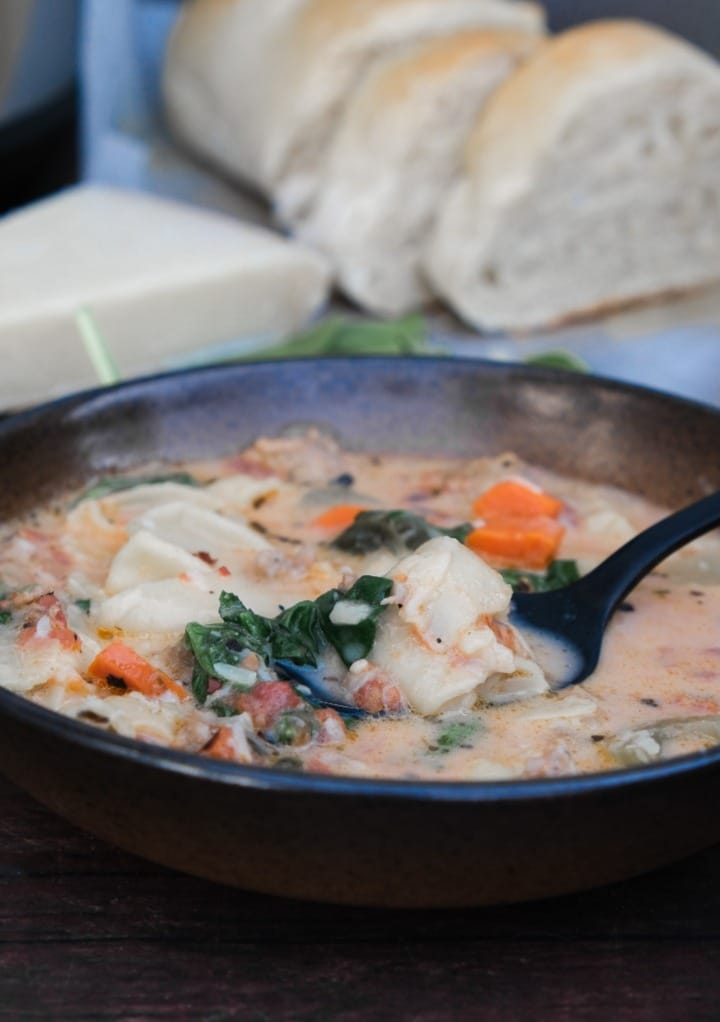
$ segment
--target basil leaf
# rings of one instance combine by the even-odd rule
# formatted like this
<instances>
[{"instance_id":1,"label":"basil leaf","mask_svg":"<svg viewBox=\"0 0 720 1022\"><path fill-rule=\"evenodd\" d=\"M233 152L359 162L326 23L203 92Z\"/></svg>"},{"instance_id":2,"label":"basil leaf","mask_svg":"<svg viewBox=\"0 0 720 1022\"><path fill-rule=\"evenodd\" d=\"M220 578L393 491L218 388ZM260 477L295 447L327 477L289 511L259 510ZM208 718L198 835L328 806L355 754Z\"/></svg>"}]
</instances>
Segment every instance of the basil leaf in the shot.
<instances>
[{"instance_id":1,"label":"basil leaf","mask_svg":"<svg viewBox=\"0 0 720 1022\"><path fill-rule=\"evenodd\" d=\"M511 585L514 590L522 592L545 592L565 587L578 580L580 576L577 562L573 560L555 560L549 567L545 573L535 573L514 569L502 569L501 574L506 582Z\"/></svg>"},{"instance_id":2,"label":"basil leaf","mask_svg":"<svg viewBox=\"0 0 720 1022\"><path fill-rule=\"evenodd\" d=\"M185 471L155 476L116 476L103 478L85 491L76 499L73 506L90 499L99 499L113 493L121 492L142 485L153 485L170 482L193 487L199 486L198 481L191 475Z\"/></svg>"},{"instance_id":3,"label":"basil leaf","mask_svg":"<svg viewBox=\"0 0 720 1022\"><path fill-rule=\"evenodd\" d=\"M429 523L421 516L402 510L360 511L353 523L334 540L332 545L346 552L361 555L367 554L382 548L387 548L399 555L408 550L413 551L430 539L440 536L448 536L463 542L472 530L472 525L465 523L451 529L444 529Z\"/></svg>"}]
</instances>

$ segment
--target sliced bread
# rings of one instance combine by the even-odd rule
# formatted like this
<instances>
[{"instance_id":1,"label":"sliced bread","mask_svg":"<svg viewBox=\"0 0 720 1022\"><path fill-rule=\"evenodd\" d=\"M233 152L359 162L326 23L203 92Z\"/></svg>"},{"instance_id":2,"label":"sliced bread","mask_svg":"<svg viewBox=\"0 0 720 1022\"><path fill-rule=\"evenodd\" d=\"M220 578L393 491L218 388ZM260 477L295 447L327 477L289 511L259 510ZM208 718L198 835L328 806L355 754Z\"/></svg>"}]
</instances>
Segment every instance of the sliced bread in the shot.
<instances>
[{"instance_id":1,"label":"sliced bread","mask_svg":"<svg viewBox=\"0 0 720 1022\"><path fill-rule=\"evenodd\" d=\"M541 327L670 292L686 291L720 279L720 68L713 59L678 38L648 25L627 20L590 23L547 41L489 100L469 141L464 175L451 191L428 242L424 264L433 287L471 324L485 329Z\"/></svg>"},{"instance_id":2,"label":"sliced bread","mask_svg":"<svg viewBox=\"0 0 720 1022\"><path fill-rule=\"evenodd\" d=\"M481 30L464 32L428 43L380 62L353 94L331 148L316 200L309 217L297 225L299 236L324 251L330 257L340 288L363 307L381 314L396 315L418 308L431 296L418 269L423 244L439 205L459 173L463 148L472 124L492 92L536 46L540 38L523 32Z\"/></svg>"},{"instance_id":3,"label":"sliced bread","mask_svg":"<svg viewBox=\"0 0 720 1022\"><path fill-rule=\"evenodd\" d=\"M165 66L164 91L169 120L177 135L191 148L233 176L250 183L273 198L280 219L289 223L303 215L315 196L328 149L345 103L374 61L392 50L466 29L511 28L537 34L544 30L544 13L539 5L521 0L193 0L184 7L171 38Z\"/></svg>"}]
</instances>

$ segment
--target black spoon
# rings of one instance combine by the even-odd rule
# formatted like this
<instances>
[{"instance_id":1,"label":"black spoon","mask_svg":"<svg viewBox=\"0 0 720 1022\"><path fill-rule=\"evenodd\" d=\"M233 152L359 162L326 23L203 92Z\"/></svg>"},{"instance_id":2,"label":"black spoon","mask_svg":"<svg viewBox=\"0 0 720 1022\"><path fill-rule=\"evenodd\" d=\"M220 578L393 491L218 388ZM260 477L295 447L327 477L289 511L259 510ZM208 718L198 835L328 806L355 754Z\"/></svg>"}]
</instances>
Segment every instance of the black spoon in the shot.
<instances>
[{"instance_id":1,"label":"black spoon","mask_svg":"<svg viewBox=\"0 0 720 1022\"><path fill-rule=\"evenodd\" d=\"M580 683L587 679L597 665L607 624L614 611L632 589L659 563L679 548L720 524L720 490L665 518L636 536L581 579L561 589L542 593L514 593L508 619L523 635L546 673L551 688L558 690ZM305 686L317 704L331 707L346 715L367 716L366 712L343 701L324 686L322 672L283 661L276 665L291 679Z\"/></svg>"}]
</instances>

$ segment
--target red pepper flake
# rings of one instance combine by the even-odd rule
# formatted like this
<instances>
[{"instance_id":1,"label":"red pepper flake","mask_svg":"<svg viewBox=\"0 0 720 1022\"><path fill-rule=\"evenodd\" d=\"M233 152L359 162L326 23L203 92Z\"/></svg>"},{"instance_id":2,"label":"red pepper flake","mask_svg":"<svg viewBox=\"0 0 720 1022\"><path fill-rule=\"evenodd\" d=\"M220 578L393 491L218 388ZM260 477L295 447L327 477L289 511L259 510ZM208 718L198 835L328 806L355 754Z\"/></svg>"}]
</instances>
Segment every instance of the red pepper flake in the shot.
<instances>
[{"instance_id":1,"label":"red pepper flake","mask_svg":"<svg viewBox=\"0 0 720 1022\"><path fill-rule=\"evenodd\" d=\"M212 557L209 552L205 551L198 551L194 553L194 556L198 558L209 566L213 566L217 563L217 559Z\"/></svg>"},{"instance_id":2,"label":"red pepper flake","mask_svg":"<svg viewBox=\"0 0 720 1022\"><path fill-rule=\"evenodd\" d=\"M231 573L229 569L225 566L221 566L218 570L218 574L224 577L228 577Z\"/></svg>"}]
</instances>

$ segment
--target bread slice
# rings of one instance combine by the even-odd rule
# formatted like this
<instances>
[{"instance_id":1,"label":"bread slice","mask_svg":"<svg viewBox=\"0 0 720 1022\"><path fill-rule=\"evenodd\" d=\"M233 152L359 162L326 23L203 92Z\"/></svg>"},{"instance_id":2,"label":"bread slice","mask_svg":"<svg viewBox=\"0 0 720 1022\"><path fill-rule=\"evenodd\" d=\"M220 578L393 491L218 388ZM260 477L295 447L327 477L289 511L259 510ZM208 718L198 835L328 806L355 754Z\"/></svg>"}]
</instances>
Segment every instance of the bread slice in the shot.
<instances>
[{"instance_id":1,"label":"bread slice","mask_svg":"<svg viewBox=\"0 0 720 1022\"><path fill-rule=\"evenodd\" d=\"M86 186L73 189L0 219L0 408L15 407L97 382L74 320L78 308L86 306L95 320L124 376L159 369L186 353L246 336L282 335L304 323L328 296L329 274L323 258L261 229L176 203L118 189Z\"/></svg>"},{"instance_id":2,"label":"bread slice","mask_svg":"<svg viewBox=\"0 0 720 1022\"><path fill-rule=\"evenodd\" d=\"M680 39L648 25L626 20L591 23L549 40L490 99L469 142L465 175L449 194L427 246L425 267L434 287L470 323L486 329L542 327L661 294L694 288L720 279L720 70L716 62Z\"/></svg>"},{"instance_id":3,"label":"bread slice","mask_svg":"<svg viewBox=\"0 0 720 1022\"><path fill-rule=\"evenodd\" d=\"M520 0L195 0L184 7L170 40L165 67L164 90L169 120L176 134L190 147L235 178L249 182L274 199L281 219L287 223L302 215L311 202L342 107L374 60L391 50L462 30L491 27L513 28L537 34L544 30L544 13L538 5Z\"/></svg>"},{"instance_id":4,"label":"bread slice","mask_svg":"<svg viewBox=\"0 0 720 1022\"><path fill-rule=\"evenodd\" d=\"M419 270L422 247L440 202L460 172L463 147L474 120L493 91L536 46L540 38L523 32L482 31L465 32L420 45L409 54L395 55L378 64L351 98L332 146L314 208L307 220L298 226L298 234L330 256L339 284L348 296L375 313L394 315L416 309L431 297Z\"/></svg>"}]
</instances>

